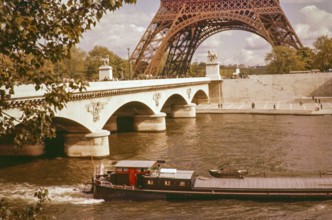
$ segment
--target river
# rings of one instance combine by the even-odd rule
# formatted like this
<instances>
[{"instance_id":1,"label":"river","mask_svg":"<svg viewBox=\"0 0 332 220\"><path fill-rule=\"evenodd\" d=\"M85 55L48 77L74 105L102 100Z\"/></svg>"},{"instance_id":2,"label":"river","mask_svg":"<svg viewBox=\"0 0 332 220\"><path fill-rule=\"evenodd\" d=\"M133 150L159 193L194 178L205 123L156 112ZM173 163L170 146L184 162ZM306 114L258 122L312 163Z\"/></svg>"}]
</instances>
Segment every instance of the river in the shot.
<instances>
[{"instance_id":1,"label":"river","mask_svg":"<svg viewBox=\"0 0 332 220\"><path fill-rule=\"evenodd\" d=\"M168 167L175 167L185 169L195 169L199 175L209 176L208 169L215 168L222 164L228 162L235 167L248 169L250 175L286 175L290 176L318 174L322 170L332 170L332 116L248 115L203 114L194 119L167 119L167 131L159 133L124 133L110 134L110 155L108 159L114 160L129 159L166 159ZM51 201L43 208L43 216L59 219L332 219L332 201L274 201L227 200L209 201L119 201L105 202L101 200L94 200L91 195L80 193L90 178L93 170L92 163L100 163L101 159L81 159L60 157L56 158L12 158L0 157L0 198L6 198L10 203L18 206L25 205L34 201L33 193L41 186L49 190Z\"/></svg>"}]
</instances>

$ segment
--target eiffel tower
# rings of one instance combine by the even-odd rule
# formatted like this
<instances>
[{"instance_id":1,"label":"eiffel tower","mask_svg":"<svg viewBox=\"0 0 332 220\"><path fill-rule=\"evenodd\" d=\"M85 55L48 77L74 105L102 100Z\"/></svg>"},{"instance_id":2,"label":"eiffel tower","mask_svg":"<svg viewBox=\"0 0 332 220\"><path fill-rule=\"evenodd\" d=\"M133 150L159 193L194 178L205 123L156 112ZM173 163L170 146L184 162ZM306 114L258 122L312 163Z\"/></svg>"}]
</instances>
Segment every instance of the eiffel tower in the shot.
<instances>
[{"instance_id":1,"label":"eiffel tower","mask_svg":"<svg viewBox=\"0 0 332 220\"><path fill-rule=\"evenodd\" d=\"M130 57L130 62L133 64L135 76L140 74L174 76L186 73L195 51L204 40L217 33L230 30L240 30L250 32L258 35L265 39L273 47L282 45L292 47L297 49L303 46L282 9L278 0L160 0L160 7L146 31Z\"/></svg>"}]
</instances>

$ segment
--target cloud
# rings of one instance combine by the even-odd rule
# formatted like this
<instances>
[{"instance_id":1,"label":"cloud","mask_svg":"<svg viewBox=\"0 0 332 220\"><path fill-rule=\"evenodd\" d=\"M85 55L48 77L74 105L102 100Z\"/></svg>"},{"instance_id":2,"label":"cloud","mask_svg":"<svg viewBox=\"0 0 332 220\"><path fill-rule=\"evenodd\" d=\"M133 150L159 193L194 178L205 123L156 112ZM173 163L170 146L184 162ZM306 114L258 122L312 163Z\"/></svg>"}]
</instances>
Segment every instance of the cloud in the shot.
<instances>
[{"instance_id":1,"label":"cloud","mask_svg":"<svg viewBox=\"0 0 332 220\"><path fill-rule=\"evenodd\" d=\"M327 2L327 0L284 0L281 2L286 3L301 4L309 4L320 3Z\"/></svg>"},{"instance_id":2,"label":"cloud","mask_svg":"<svg viewBox=\"0 0 332 220\"><path fill-rule=\"evenodd\" d=\"M264 65L265 63L265 54L269 52L269 49L264 48L266 49L260 53L255 52L255 51L244 49L241 50L241 59L243 63L249 65L249 66Z\"/></svg>"},{"instance_id":3,"label":"cloud","mask_svg":"<svg viewBox=\"0 0 332 220\"><path fill-rule=\"evenodd\" d=\"M91 50L97 45L106 47L120 56L127 59L127 48L130 48L132 52L147 28L153 16L152 14L145 14L141 11L131 10L126 10L125 12L119 11L105 15L96 26L90 31L84 33L83 38L78 46L79 47L87 51Z\"/></svg>"},{"instance_id":4,"label":"cloud","mask_svg":"<svg viewBox=\"0 0 332 220\"><path fill-rule=\"evenodd\" d=\"M270 45L261 37L255 34L252 34L250 37L246 38L245 42L245 49L248 50L259 50L268 48Z\"/></svg>"},{"instance_id":5,"label":"cloud","mask_svg":"<svg viewBox=\"0 0 332 220\"><path fill-rule=\"evenodd\" d=\"M213 48L218 48L222 46L222 41L220 39L221 36L219 35L214 35L210 37L203 42L199 47L200 50L206 50L206 54L207 52L207 51L211 49L214 50L216 50Z\"/></svg>"},{"instance_id":6,"label":"cloud","mask_svg":"<svg viewBox=\"0 0 332 220\"><path fill-rule=\"evenodd\" d=\"M323 10L318 9L315 5L308 5L301 9L300 12L303 18L303 22L299 23L295 25L295 30L298 35L299 35L300 39L304 41L309 44L312 44L312 41L316 40L319 36L326 35L331 36L332 34L332 14L327 12Z\"/></svg>"}]
</instances>

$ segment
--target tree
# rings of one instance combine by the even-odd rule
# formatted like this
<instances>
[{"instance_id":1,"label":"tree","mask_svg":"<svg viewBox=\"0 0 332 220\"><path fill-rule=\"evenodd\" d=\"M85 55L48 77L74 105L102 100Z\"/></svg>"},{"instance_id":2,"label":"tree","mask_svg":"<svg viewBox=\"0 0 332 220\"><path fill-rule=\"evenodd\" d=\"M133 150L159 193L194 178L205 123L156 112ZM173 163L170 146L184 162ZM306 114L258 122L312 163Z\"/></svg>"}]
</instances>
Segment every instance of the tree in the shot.
<instances>
[{"instance_id":1,"label":"tree","mask_svg":"<svg viewBox=\"0 0 332 220\"><path fill-rule=\"evenodd\" d=\"M37 216L41 214L42 208L42 206L51 199L48 196L48 190L44 188L40 188L35 192L34 197L38 198L38 202L34 205L30 205L26 207L23 209L18 209L12 210L8 205L7 201L4 199L0 199L0 219L15 219L20 220L20 219L24 220L31 219L36 219Z\"/></svg>"},{"instance_id":2,"label":"tree","mask_svg":"<svg viewBox=\"0 0 332 220\"><path fill-rule=\"evenodd\" d=\"M91 80L97 80L98 78L98 69L101 65L102 64L101 59L107 57L109 58L109 65L112 66L113 70L113 76L114 78L118 78L120 79L124 77L128 79L131 77L126 74L126 73L130 72L128 70L128 61L124 60L115 54L107 48L102 46L95 46L92 51L89 52L87 57L86 60L86 74L88 79Z\"/></svg>"},{"instance_id":3,"label":"tree","mask_svg":"<svg viewBox=\"0 0 332 220\"><path fill-rule=\"evenodd\" d=\"M70 50L70 57L66 58L63 59L56 64L55 71L58 75L58 76L62 78L73 79L85 79L85 74L86 70L85 66L86 52L78 48L74 47Z\"/></svg>"},{"instance_id":4,"label":"tree","mask_svg":"<svg viewBox=\"0 0 332 220\"><path fill-rule=\"evenodd\" d=\"M69 55L71 48L78 43L82 33L94 26L108 10L115 10L123 5L123 3L133 3L137 0L70 0L66 1L58 0L43 0L37 1L15 0L2 0L0 7L0 127L0 136L11 134L15 134L14 143L18 146L22 146L28 143L33 144L43 141L44 137L55 137L55 130L52 126L52 121L55 111L61 110L69 99L72 92L78 89L82 90L86 84L81 81L72 81L67 84L61 81L54 72L52 68L47 68ZM7 114L6 109L10 108L10 98L14 92L14 86L19 83L34 83L36 91L42 88L47 92L44 96L44 101L41 105L35 106L26 102L20 108L22 112L22 117L16 118Z\"/></svg>"},{"instance_id":5,"label":"tree","mask_svg":"<svg viewBox=\"0 0 332 220\"><path fill-rule=\"evenodd\" d=\"M293 70L304 70L304 63L302 62L295 49L286 47L284 46L276 46L278 47L273 48L271 53L268 53L265 58L265 61L269 62L268 63L267 68L270 73L282 74L283 73L288 73Z\"/></svg>"},{"instance_id":6,"label":"tree","mask_svg":"<svg viewBox=\"0 0 332 220\"><path fill-rule=\"evenodd\" d=\"M314 42L315 52L315 57L314 62L317 67L322 71L326 71L332 67L332 38L330 38L327 36L321 36Z\"/></svg>"},{"instance_id":7,"label":"tree","mask_svg":"<svg viewBox=\"0 0 332 220\"><path fill-rule=\"evenodd\" d=\"M314 62L313 64L315 54L314 53L309 47L304 47L299 49L298 48L297 54L300 59L300 60L304 66L304 69L307 70L312 70L314 67Z\"/></svg>"}]
</instances>

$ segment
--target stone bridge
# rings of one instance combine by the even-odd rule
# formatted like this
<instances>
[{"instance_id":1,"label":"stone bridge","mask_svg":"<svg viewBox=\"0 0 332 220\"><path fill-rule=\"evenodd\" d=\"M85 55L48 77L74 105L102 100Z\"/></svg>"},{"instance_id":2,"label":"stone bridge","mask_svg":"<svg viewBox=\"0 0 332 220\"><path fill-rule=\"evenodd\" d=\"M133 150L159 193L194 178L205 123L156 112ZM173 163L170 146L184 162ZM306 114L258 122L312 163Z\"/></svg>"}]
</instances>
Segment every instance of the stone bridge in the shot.
<instances>
[{"instance_id":1,"label":"stone bridge","mask_svg":"<svg viewBox=\"0 0 332 220\"><path fill-rule=\"evenodd\" d=\"M167 79L153 80L115 81L95 82L91 82L86 92L75 93L64 109L56 113L54 120L54 124L57 130L57 139L62 137L65 155L72 157L103 156L109 155L109 144L108 137L112 131L120 130L143 132L158 132L166 130L166 117L179 118L196 117L196 104L206 103L213 99L217 100L221 95L221 81L211 81L209 77L196 78ZM19 107L22 102L35 102L37 105L42 99L43 95L43 91L35 92L32 85L26 85L16 88L13 98L14 102L13 108L8 111L9 114L17 116L20 114ZM39 155L43 153L43 146L28 146L21 154ZM10 143L0 143L0 154L10 154L13 148Z\"/></svg>"}]
</instances>

